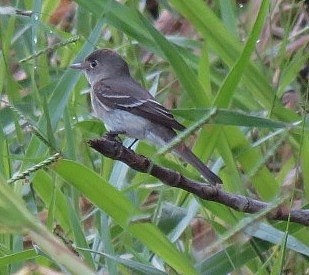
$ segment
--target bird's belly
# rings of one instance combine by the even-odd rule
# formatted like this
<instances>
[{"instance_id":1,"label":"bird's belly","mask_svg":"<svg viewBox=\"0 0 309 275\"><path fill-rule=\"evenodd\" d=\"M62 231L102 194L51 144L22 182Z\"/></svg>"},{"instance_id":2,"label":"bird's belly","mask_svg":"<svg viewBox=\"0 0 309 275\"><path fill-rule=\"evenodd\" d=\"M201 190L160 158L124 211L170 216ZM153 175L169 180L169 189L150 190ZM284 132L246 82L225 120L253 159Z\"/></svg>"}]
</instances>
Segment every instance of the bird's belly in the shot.
<instances>
[{"instance_id":1,"label":"bird's belly","mask_svg":"<svg viewBox=\"0 0 309 275\"><path fill-rule=\"evenodd\" d=\"M140 139L144 139L146 138L146 134L151 123L147 120L123 110L110 110L112 111L107 111L103 118L102 119L109 130L114 131L124 132L127 135L133 138Z\"/></svg>"},{"instance_id":2,"label":"bird's belly","mask_svg":"<svg viewBox=\"0 0 309 275\"><path fill-rule=\"evenodd\" d=\"M143 118L137 116L126 111L120 110L113 110L106 108L105 109L100 106L100 108L93 108L98 118L99 118L104 122L105 126L108 131L112 131L121 132L125 134L130 137L138 139L145 139L151 122Z\"/></svg>"}]
</instances>

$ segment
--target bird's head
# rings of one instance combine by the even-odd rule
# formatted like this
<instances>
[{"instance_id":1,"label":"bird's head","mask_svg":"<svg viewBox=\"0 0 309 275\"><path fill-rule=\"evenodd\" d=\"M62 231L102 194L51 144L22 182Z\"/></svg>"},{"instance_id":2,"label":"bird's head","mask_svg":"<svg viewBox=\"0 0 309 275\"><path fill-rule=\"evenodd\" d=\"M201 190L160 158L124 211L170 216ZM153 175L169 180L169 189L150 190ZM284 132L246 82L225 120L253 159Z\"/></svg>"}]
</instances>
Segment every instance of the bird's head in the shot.
<instances>
[{"instance_id":1,"label":"bird's head","mask_svg":"<svg viewBox=\"0 0 309 275\"><path fill-rule=\"evenodd\" d=\"M88 81L92 86L100 80L102 79L118 77L126 76L130 76L129 69L127 64L123 58L116 52L110 49L98 49L93 52L87 56L84 62L72 64L70 67L73 69L83 70Z\"/></svg>"}]
</instances>

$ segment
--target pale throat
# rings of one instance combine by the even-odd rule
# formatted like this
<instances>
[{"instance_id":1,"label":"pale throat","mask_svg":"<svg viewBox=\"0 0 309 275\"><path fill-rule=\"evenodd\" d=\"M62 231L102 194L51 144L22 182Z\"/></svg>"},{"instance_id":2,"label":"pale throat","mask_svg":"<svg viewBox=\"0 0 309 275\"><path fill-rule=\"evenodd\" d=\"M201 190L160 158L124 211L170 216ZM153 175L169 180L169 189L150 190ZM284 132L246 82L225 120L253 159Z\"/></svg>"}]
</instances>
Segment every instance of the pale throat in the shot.
<instances>
[{"instance_id":1,"label":"pale throat","mask_svg":"<svg viewBox=\"0 0 309 275\"><path fill-rule=\"evenodd\" d=\"M87 80L92 87L98 82L103 79L107 77L103 74L90 74L86 72L85 71L85 75Z\"/></svg>"}]
</instances>

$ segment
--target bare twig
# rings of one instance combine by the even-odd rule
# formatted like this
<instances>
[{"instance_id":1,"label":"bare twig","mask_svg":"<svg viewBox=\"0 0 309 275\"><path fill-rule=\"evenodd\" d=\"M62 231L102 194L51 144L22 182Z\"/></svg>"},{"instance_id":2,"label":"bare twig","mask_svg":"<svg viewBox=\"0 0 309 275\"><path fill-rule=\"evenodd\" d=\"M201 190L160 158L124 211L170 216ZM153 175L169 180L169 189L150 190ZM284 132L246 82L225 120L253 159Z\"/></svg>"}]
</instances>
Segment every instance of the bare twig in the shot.
<instances>
[{"instance_id":1,"label":"bare twig","mask_svg":"<svg viewBox=\"0 0 309 275\"><path fill-rule=\"evenodd\" d=\"M145 157L137 154L134 151L123 146L121 142L104 136L102 139L93 140L87 141L91 147L105 156L115 160L118 160L126 164L133 169L143 173L147 173L157 178L164 183L170 186L180 188L194 194L202 199L217 202L232 208L238 211L248 213L257 213L271 206L270 203L268 203L243 196L235 194L231 194L221 190L219 186L213 186L191 180L185 177L179 173L152 163L152 161ZM267 218L274 220L288 220L305 225L309 226L309 210L301 209L294 209L290 210L287 206L281 205L274 210L267 214Z\"/></svg>"}]
</instances>

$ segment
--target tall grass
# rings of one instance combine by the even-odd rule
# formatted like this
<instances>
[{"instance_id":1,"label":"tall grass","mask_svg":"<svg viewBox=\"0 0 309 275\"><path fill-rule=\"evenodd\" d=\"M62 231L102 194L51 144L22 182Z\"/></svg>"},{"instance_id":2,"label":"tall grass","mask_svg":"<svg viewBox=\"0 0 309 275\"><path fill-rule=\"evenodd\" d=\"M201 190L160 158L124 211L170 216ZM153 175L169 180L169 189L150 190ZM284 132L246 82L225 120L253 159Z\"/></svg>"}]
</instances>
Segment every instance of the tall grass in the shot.
<instances>
[{"instance_id":1,"label":"tall grass","mask_svg":"<svg viewBox=\"0 0 309 275\"><path fill-rule=\"evenodd\" d=\"M104 135L105 129L101 122L91 115L87 82L83 76L68 68L71 63L80 61L96 47L109 47L115 49L126 58L135 78L157 95L159 101L170 106L176 106L174 113L193 135L195 153L208 164L224 181L223 189L270 202L275 206L284 201L288 207L308 207L309 181L309 140L306 116L308 97L308 79L300 77L300 72L307 64L309 54L305 43L301 44L309 27L299 22L305 4L301 1L255 1L242 7L231 1L205 1L170 0L160 7L168 7L173 15L179 14L190 23L195 32L194 39L180 35L165 35L154 28L153 21L141 1L77 0L74 19L65 31L51 24L50 17L57 5L56 1L12 1L12 7L33 12L27 15L1 6L0 39L1 46L0 79L1 98L0 109L0 231L0 273L9 274L27 267L26 263L33 262L38 269L44 267L76 274L87 274L101 270L114 274L140 273L159 274L222 274L244 271L250 273L280 273L290 269L292 273L304 274L308 267L309 243L308 228L289 222L268 222L263 214L249 215L237 212L217 203L203 201L183 191L165 186L152 177L132 171L125 165L100 156L89 148L86 140ZM141 141L135 150L172 169L177 169L188 176L199 179L197 172L174 158ZM275 36L268 33L275 23L279 25L281 33ZM155 54L144 63L146 53Z\"/></svg>"}]
</instances>

